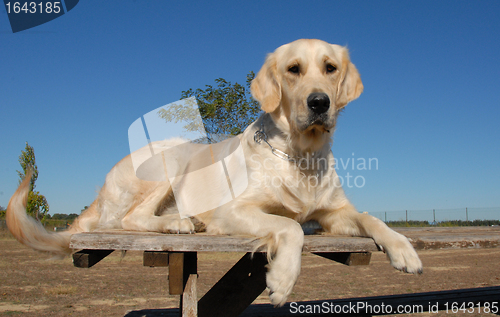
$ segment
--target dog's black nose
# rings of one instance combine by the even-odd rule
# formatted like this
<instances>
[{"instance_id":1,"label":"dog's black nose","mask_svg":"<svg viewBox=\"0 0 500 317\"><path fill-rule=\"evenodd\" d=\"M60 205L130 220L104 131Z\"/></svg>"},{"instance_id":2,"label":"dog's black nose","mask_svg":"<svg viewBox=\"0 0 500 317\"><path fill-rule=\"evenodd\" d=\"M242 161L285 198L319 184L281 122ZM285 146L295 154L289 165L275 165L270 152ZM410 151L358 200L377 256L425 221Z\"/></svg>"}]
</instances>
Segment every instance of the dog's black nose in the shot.
<instances>
[{"instance_id":1,"label":"dog's black nose","mask_svg":"<svg viewBox=\"0 0 500 317\"><path fill-rule=\"evenodd\" d=\"M311 93L307 99L307 102L308 106L314 113L319 114L325 113L329 108L330 106L330 101L328 96L324 93Z\"/></svg>"}]
</instances>

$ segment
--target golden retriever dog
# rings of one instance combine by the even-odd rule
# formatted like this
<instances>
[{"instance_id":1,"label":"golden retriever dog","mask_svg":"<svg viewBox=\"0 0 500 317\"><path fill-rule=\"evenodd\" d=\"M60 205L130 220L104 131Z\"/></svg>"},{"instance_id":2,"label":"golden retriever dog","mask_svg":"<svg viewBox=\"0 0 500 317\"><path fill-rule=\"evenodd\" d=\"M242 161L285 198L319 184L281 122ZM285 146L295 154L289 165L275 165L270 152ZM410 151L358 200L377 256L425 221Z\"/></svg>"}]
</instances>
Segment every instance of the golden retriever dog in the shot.
<instances>
[{"instance_id":1,"label":"golden retriever dog","mask_svg":"<svg viewBox=\"0 0 500 317\"><path fill-rule=\"evenodd\" d=\"M422 264L417 254L406 237L390 229L380 220L366 213L359 213L346 197L336 173L331 148L332 137L340 110L362 93L363 87L358 71L350 59L346 48L319 40L301 39L280 47L268 55L263 66L251 84L251 91L265 113L238 137L245 155L249 184L242 193L231 201L195 217L205 223L207 232L213 234L245 235L261 239L261 245L266 248L270 262L266 278L271 303L279 306L285 303L300 273L304 234L300 224L310 220L316 220L328 234L370 237L386 252L391 263L396 269L410 273L422 273ZM87 210L78 217L67 232L49 233L24 211L29 189L29 176L24 180L10 200L7 211L7 224L12 234L21 242L37 250L55 253L71 253L69 242L71 234L105 228L170 233L192 233L195 228L190 218L182 218L175 211L175 201L169 181L148 181L137 178L129 155L111 169L97 198Z\"/></svg>"}]
</instances>

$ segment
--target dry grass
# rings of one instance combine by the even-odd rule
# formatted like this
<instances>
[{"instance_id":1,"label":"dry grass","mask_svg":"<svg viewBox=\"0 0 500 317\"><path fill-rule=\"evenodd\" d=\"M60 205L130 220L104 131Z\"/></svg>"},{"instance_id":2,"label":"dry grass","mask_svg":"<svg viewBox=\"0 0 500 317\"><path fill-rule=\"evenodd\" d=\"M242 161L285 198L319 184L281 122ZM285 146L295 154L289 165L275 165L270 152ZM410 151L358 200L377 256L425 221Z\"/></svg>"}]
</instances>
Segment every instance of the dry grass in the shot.
<instances>
[{"instance_id":1,"label":"dry grass","mask_svg":"<svg viewBox=\"0 0 500 317\"><path fill-rule=\"evenodd\" d=\"M78 290L79 289L75 286L67 285L59 284L61 285L56 285L58 286L44 288L44 292L49 295L67 295L76 294Z\"/></svg>"},{"instance_id":2,"label":"dry grass","mask_svg":"<svg viewBox=\"0 0 500 317\"><path fill-rule=\"evenodd\" d=\"M10 232L6 229L0 229L0 240L10 240L14 239Z\"/></svg>"}]
</instances>

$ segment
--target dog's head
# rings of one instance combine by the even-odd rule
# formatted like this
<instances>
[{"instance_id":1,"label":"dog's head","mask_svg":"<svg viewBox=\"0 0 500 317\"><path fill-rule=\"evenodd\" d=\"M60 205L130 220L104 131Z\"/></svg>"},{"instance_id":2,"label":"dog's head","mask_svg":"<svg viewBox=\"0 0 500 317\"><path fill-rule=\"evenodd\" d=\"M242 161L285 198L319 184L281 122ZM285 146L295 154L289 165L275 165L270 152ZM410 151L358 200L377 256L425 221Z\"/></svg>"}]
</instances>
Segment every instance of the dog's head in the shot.
<instances>
[{"instance_id":1,"label":"dog's head","mask_svg":"<svg viewBox=\"0 0 500 317\"><path fill-rule=\"evenodd\" d=\"M304 150L316 148L325 142L330 136L334 129L338 112L349 102L359 97L363 90L363 85L356 67L350 61L348 52L345 47L331 44L318 40L303 39L281 46L268 56L263 66L253 81L251 87L253 97L260 102L262 109L266 112L271 113L273 118L282 129L288 128L288 132L299 137L299 147Z\"/></svg>"}]
</instances>

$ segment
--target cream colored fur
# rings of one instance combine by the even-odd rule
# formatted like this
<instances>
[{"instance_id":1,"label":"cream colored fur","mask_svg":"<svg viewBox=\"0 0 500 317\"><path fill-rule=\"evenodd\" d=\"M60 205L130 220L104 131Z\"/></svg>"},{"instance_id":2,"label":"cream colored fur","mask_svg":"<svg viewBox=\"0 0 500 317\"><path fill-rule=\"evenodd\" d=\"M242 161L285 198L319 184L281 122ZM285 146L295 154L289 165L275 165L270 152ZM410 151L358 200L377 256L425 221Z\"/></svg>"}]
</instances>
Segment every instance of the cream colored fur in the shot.
<instances>
[{"instance_id":1,"label":"cream colored fur","mask_svg":"<svg viewBox=\"0 0 500 317\"><path fill-rule=\"evenodd\" d=\"M357 68L350 62L347 49L318 40L299 40L280 47L268 56L251 87L254 98L260 102L265 114L246 129L240 138L247 162L249 184L247 189L234 200L216 209L196 216L207 225L208 233L247 235L262 239L262 243L268 246L270 262L266 279L271 302L276 305L283 305L290 294L300 272L304 235L300 224L310 220L317 220L327 233L370 237L386 251L392 264L396 269L411 273L420 273L423 265L407 238L389 228L381 221L367 214L358 213L346 197L333 167L334 159L330 150L332 137L339 111L363 92L363 87ZM175 202L169 182L146 181L136 178L129 155L111 169L96 200L75 222L69 231L55 234L46 232L40 224L26 216L25 204L29 181L25 180L11 199L7 211L8 226L14 236L21 242L35 249L55 253L68 253L70 234L106 228L173 233L191 233L195 229L190 219L181 219L176 212ZM271 145L305 163L316 161L316 165L300 166L296 163L282 160L272 154L268 146L254 142L254 134L263 126ZM325 93L330 101L330 108L319 119L313 115L306 102L310 93ZM153 145L159 147L166 146L160 142Z\"/></svg>"}]
</instances>

